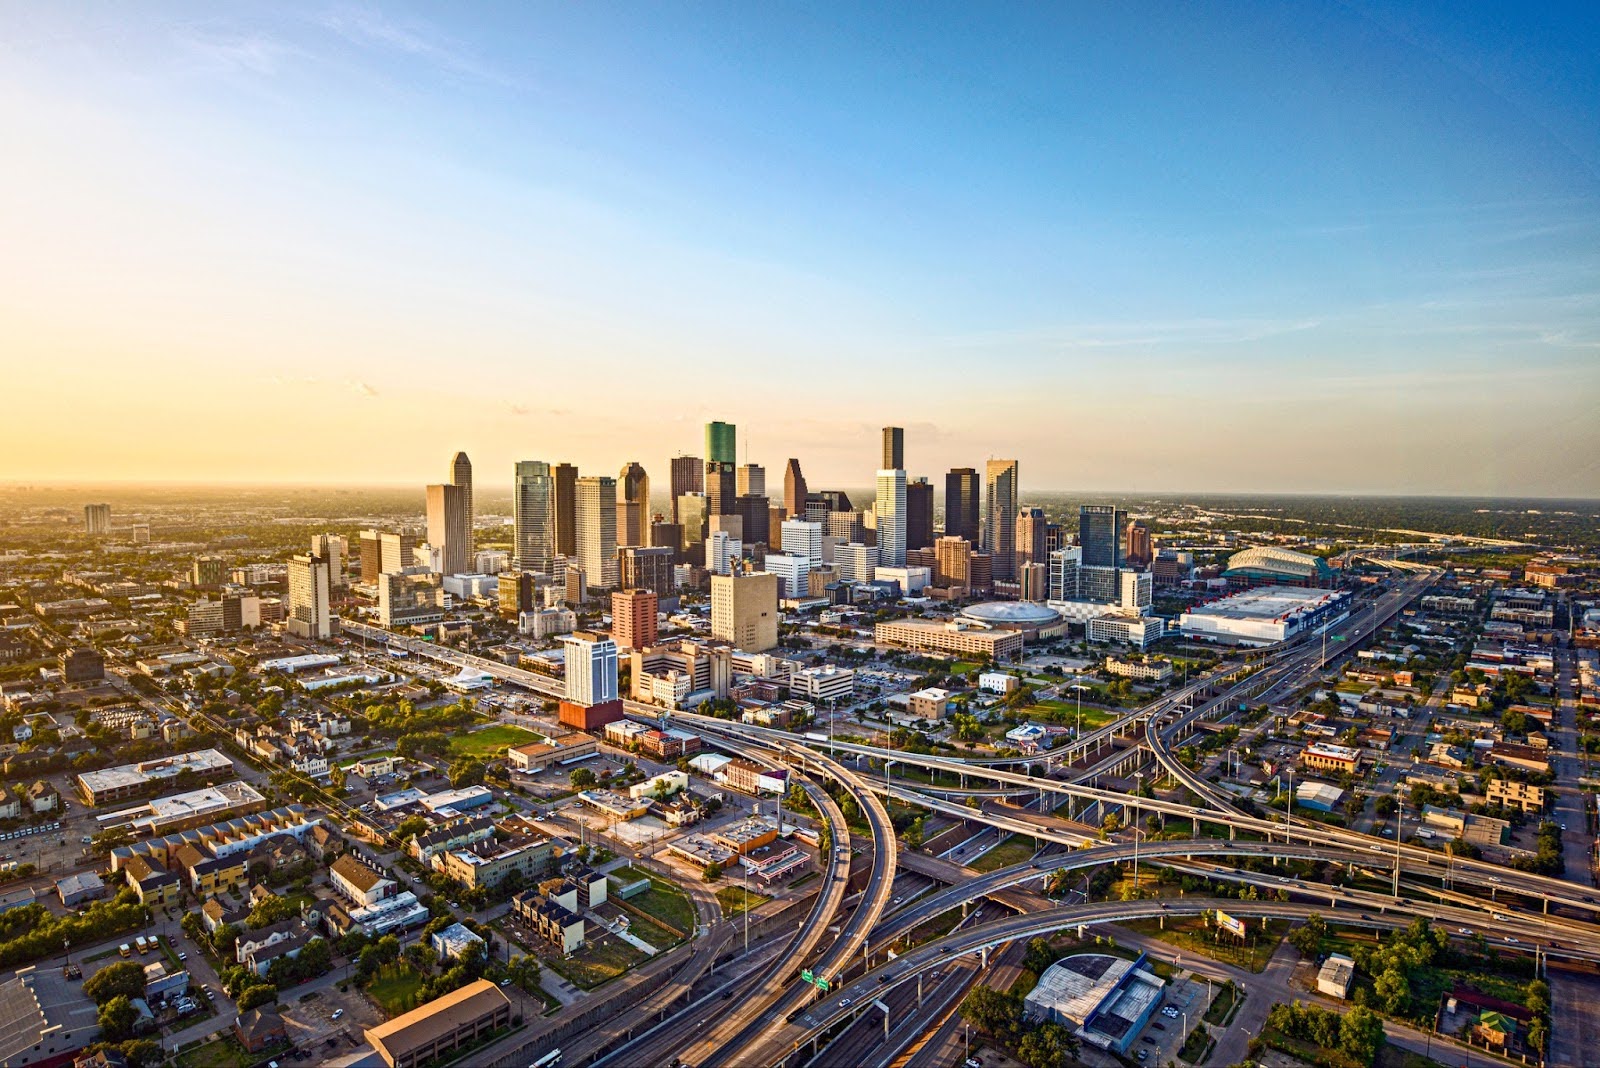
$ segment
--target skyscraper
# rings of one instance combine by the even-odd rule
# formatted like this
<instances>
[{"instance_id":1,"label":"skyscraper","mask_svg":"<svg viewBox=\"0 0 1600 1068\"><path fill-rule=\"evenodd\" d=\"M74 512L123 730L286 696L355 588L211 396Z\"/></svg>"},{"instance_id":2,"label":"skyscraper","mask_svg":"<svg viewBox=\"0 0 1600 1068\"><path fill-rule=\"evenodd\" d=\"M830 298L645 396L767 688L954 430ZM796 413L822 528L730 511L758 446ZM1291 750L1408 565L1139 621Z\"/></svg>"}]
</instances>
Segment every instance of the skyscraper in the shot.
<instances>
[{"instance_id":1,"label":"skyscraper","mask_svg":"<svg viewBox=\"0 0 1600 1068\"><path fill-rule=\"evenodd\" d=\"M1082 564L1086 567L1119 568L1124 562L1122 539L1127 520L1126 512L1109 505L1084 505L1080 507L1079 530L1079 542L1082 549Z\"/></svg>"},{"instance_id":2,"label":"skyscraper","mask_svg":"<svg viewBox=\"0 0 1600 1068\"><path fill-rule=\"evenodd\" d=\"M111 517L110 504L87 504L84 510L85 514L86 534L100 536L110 533Z\"/></svg>"},{"instance_id":3,"label":"skyscraper","mask_svg":"<svg viewBox=\"0 0 1600 1068\"><path fill-rule=\"evenodd\" d=\"M769 500L763 495L741 495L735 500L732 513L739 516L742 521L742 536L745 544L750 546L771 544Z\"/></svg>"},{"instance_id":4,"label":"skyscraper","mask_svg":"<svg viewBox=\"0 0 1600 1068\"><path fill-rule=\"evenodd\" d=\"M464 517L465 531L463 544L465 565L462 570L468 569L475 554L475 521L472 466L470 460L465 452L458 452L453 459L451 483L461 490L461 505Z\"/></svg>"},{"instance_id":5,"label":"skyscraper","mask_svg":"<svg viewBox=\"0 0 1600 1068\"><path fill-rule=\"evenodd\" d=\"M980 535L979 514L980 487L977 472L971 468L951 469L946 476L944 536L963 538L970 543L977 544Z\"/></svg>"},{"instance_id":6,"label":"skyscraper","mask_svg":"<svg viewBox=\"0 0 1600 1068\"><path fill-rule=\"evenodd\" d=\"M789 519L784 521L781 528L781 548L783 553L807 557L810 570L818 570L823 564L823 528L821 524L799 519Z\"/></svg>"},{"instance_id":7,"label":"skyscraper","mask_svg":"<svg viewBox=\"0 0 1600 1068\"><path fill-rule=\"evenodd\" d=\"M732 465L737 463L736 432L735 425L718 421L706 424L705 432L706 462Z\"/></svg>"},{"instance_id":8,"label":"skyscraper","mask_svg":"<svg viewBox=\"0 0 1600 1068\"><path fill-rule=\"evenodd\" d=\"M908 551L930 547L934 544L933 507L933 486L927 478L919 478L913 482L908 483L906 489L906 547Z\"/></svg>"},{"instance_id":9,"label":"skyscraper","mask_svg":"<svg viewBox=\"0 0 1600 1068\"><path fill-rule=\"evenodd\" d=\"M606 476L588 476L576 479L575 492L575 555L578 565L585 573L587 584L592 588L614 589L618 585L616 479Z\"/></svg>"},{"instance_id":10,"label":"skyscraper","mask_svg":"<svg viewBox=\"0 0 1600 1068\"><path fill-rule=\"evenodd\" d=\"M292 636L314 639L329 639L338 634L337 620L330 611L330 574L327 558L303 554L292 557L287 570L288 602L286 609L286 629Z\"/></svg>"},{"instance_id":11,"label":"skyscraper","mask_svg":"<svg viewBox=\"0 0 1600 1068\"><path fill-rule=\"evenodd\" d=\"M766 496L765 479L765 469L760 465L748 463L738 467L736 477L736 488L739 496L751 495L756 496Z\"/></svg>"},{"instance_id":12,"label":"skyscraper","mask_svg":"<svg viewBox=\"0 0 1600 1068\"><path fill-rule=\"evenodd\" d=\"M1029 564L1048 565L1047 529L1048 525L1042 508L1023 508L1017 513L1015 536L1016 565L1019 573L1022 567Z\"/></svg>"},{"instance_id":13,"label":"skyscraper","mask_svg":"<svg viewBox=\"0 0 1600 1068\"><path fill-rule=\"evenodd\" d=\"M997 581L1009 581L1015 577L1015 520L1018 504L1018 463L1014 460L989 460L986 465L985 482L985 512L983 518L983 546L991 555L992 578Z\"/></svg>"},{"instance_id":14,"label":"skyscraper","mask_svg":"<svg viewBox=\"0 0 1600 1068\"><path fill-rule=\"evenodd\" d=\"M348 586L348 562L349 556L348 541L345 536L336 534L322 534L311 537L311 555L328 559L331 587L340 588Z\"/></svg>"},{"instance_id":15,"label":"skyscraper","mask_svg":"<svg viewBox=\"0 0 1600 1068\"><path fill-rule=\"evenodd\" d=\"M701 457L687 456L672 457L670 468L670 504L672 523L683 523L679 512L678 498L687 494L704 494L704 461Z\"/></svg>"},{"instance_id":16,"label":"skyscraper","mask_svg":"<svg viewBox=\"0 0 1600 1068\"><path fill-rule=\"evenodd\" d=\"M1125 558L1127 563L1133 566L1142 568L1150 566L1154 556L1150 529L1143 520L1133 520L1126 526L1126 549Z\"/></svg>"},{"instance_id":17,"label":"skyscraper","mask_svg":"<svg viewBox=\"0 0 1600 1068\"><path fill-rule=\"evenodd\" d=\"M885 427L882 431L882 458L881 469L904 469L904 429L897 427Z\"/></svg>"},{"instance_id":18,"label":"skyscraper","mask_svg":"<svg viewBox=\"0 0 1600 1068\"><path fill-rule=\"evenodd\" d=\"M565 692L567 701L580 706L600 705L618 699L618 657L617 644L611 639L587 632L577 632L563 638L565 670Z\"/></svg>"},{"instance_id":19,"label":"skyscraper","mask_svg":"<svg viewBox=\"0 0 1600 1068\"><path fill-rule=\"evenodd\" d=\"M672 598L675 594L674 565L678 549L667 545L658 544L651 547L624 547L619 550L619 583L622 588L647 589L654 591L659 598Z\"/></svg>"},{"instance_id":20,"label":"skyscraper","mask_svg":"<svg viewBox=\"0 0 1600 1068\"><path fill-rule=\"evenodd\" d=\"M635 461L627 464L621 469L618 485L619 495L617 504L618 516L618 536L622 545L645 546L648 541L648 517L650 486L649 478L641 464Z\"/></svg>"},{"instance_id":21,"label":"skyscraper","mask_svg":"<svg viewBox=\"0 0 1600 1068\"><path fill-rule=\"evenodd\" d=\"M790 458L786 464L784 487L784 508L789 518L804 517L806 513L807 485L798 459Z\"/></svg>"},{"instance_id":22,"label":"skyscraper","mask_svg":"<svg viewBox=\"0 0 1600 1068\"><path fill-rule=\"evenodd\" d=\"M573 464L559 463L551 470L554 483L554 523L556 555L570 558L576 555L576 485L579 471Z\"/></svg>"},{"instance_id":23,"label":"skyscraper","mask_svg":"<svg viewBox=\"0 0 1600 1068\"><path fill-rule=\"evenodd\" d=\"M906 502L907 497L906 476L904 469L882 469L877 472L876 523L879 564L888 567L904 566L905 560L907 529Z\"/></svg>"},{"instance_id":24,"label":"skyscraper","mask_svg":"<svg viewBox=\"0 0 1600 1068\"><path fill-rule=\"evenodd\" d=\"M513 564L520 570L549 573L555 553L554 505L555 485L549 463L540 461L520 461L514 467L513 507L514 517Z\"/></svg>"},{"instance_id":25,"label":"skyscraper","mask_svg":"<svg viewBox=\"0 0 1600 1068\"><path fill-rule=\"evenodd\" d=\"M375 530L366 530L359 533L359 545L362 583L370 585L376 583L378 576L385 573L400 572L415 565L415 535L409 532L403 533L382 532Z\"/></svg>"},{"instance_id":26,"label":"skyscraper","mask_svg":"<svg viewBox=\"0 0 1600 1068\"><path fill-rule=\"evenodd\" d=\"M431 546L440 551L439 571L447 576L467 572L472 558L469 546L469 531L464 501L465 491L459 486L447 483L426 486L427 537Z\"/></svg>"}]
</instances>

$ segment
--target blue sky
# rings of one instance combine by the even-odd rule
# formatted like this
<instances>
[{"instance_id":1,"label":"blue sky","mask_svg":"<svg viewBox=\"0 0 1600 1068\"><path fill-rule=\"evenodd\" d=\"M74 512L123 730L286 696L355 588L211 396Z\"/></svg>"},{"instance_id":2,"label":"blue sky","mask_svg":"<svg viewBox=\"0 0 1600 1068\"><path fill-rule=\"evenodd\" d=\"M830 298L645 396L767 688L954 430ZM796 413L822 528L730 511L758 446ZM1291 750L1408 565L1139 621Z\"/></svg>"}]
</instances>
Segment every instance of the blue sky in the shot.
<instances>
[{"instance_id":1,"label":"blue sky","mask_svg":"<svg viewBox=\"0 0 1600 1068\"><path fill-rule=\"evenodd\" d=\"M458 447L490 478L519 458L569 459L595 471L697 449L705 418L737 421L751 458L775 470L796 454L815 480L864 485L882 423L906 424L913 475L1015 455L1027 488L1600 494L1600 15L1585 7L1297 5L999 6L638 5L376 6L337 4L15 5L0 10L0 133L15 153L0 175L0 344L21 356L13 385L20 417L0 430L0 476L428 481ZM240 434L241 405L274 434ZM59 398L71 390L79 420L63 422Z\"/></svg>"}]
</instances>

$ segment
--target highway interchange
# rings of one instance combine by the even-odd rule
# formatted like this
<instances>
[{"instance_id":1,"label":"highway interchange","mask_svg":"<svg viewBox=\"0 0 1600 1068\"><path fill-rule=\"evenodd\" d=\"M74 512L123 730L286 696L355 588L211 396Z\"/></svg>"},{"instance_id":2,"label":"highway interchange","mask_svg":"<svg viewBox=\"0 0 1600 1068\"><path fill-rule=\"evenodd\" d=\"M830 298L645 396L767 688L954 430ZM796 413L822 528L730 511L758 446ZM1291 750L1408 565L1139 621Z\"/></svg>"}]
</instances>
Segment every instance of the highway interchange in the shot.
<instances>
[{"instance_id":1,"label":"highway interchange","mask_svg":"<svg viewBox=\"0 0 1600 1068\"><path fill-rule=\"evenodd\" d=\"M830 1032L860 1012L882 1013L883 997L957 960L1038 935L1086 925L1195 914L1221 906L1237 917L1301 918L1318 911L1349 925L1391 929L1424 915L1460 934L1480 930L1517 947L1534 946L1553 957L1600 962L1594 889L1300 819L1250 816L1176 756L1176 748L1201 721L1225 718L1244 701L1265 702L1298 688L1384 626L1431 583L1432 572L1408 572L1401 581L1337 625L1334 646L1315 639L1292 642L1226 664L1081 738L1073 747L1080 755L1127 737L1196 803L1141 797L1092 785L1099 765L1057 777L1032 776L1018 759L956 760L816 738L627 701L628 715L655 723L664 715L735 753L795 771L832 832L832 853L822 858L825 876L809 916L777 952L765 946L771 965L722 982L714 999L702 998L638 1041L589 1054L594 1063L715 1066L805 1064ZM1220 881L1240 880L1280 891L1293 901L1188 898L1052 906L970 924L889 958L871 953L950 909L977 905L1053 873L1131 861L1136 856ZM881 795L1008 832L1029 835L1044 848L1032 861L963 880L892 910L889 905L899 863L897 840ZM1103 843L1050 812L1066 798L1102 812L1131 810L1133 823L1150 814L1192 828L1195 838ZM1392 881L1391 893L1304 882L1229 866L1247 856L1327 862ZM987 803L977 810L948 798L961 793L889 778L894 765L937 771L996 790L1039 795L1042 812ZM555 679L429 644L400 640L415 652L494 675L550 697L561 696ZM868 834L852 836L836 803L816 782L827 779L852 800L868 824ZM853 852L871 861L863 893L845 894ZM832 980L826 996L798 978L802 966ZM1244 839L1200 837L1201 830L1218 827ZM874 761L882 773L862 771L861 761ZM1533 903L1540 911L1521 911L1513 901Z\"/></svg>"}]
</instances>

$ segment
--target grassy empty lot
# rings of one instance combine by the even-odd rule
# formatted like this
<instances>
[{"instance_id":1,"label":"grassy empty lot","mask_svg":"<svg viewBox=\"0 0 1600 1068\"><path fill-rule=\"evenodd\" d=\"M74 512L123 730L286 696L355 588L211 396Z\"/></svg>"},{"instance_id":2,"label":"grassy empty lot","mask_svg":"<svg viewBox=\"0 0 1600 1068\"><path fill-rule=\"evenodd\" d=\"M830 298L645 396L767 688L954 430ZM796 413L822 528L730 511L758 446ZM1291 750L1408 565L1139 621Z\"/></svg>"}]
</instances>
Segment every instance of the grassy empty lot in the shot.
<instances>
[{"instance_id":1,"label":"grassy empty lot","mask_svg":"<svg viewBox=\"0 0 1600 1068\"><path fill-rule=\"evenodd\" d=\"M988 872L1027 861L1032 857L1037 848L1032 839L1024 836L1011 835L994 848L971 863L970 867L983 872Z\"/></svg>"},{"instance_id":2,"label":"grassy empty lot","mask_svg":"<svg viewBox=\"0 0 1600 1068\"><path fill-rule=\"evenodd\" d=\"M538 737L533 732L520 727L500 724L472 732L453 736L449 742L452 755L484 758L501 755L509 746L522 745L533 741Z\"/></svg>"},{"instance_id":3,"label":"grassy empty lot","mask_svg":"<svg viewBox=\"0 0 1600 1068\"><path fill-rule=\"evenodd\" d=\"M366 989L366 993L379 1005L390 1019L413 1008L416 994L423 979L410 965L402 962L381 966L376 978Z\"/></svg>"},{"instance_id":4,"label":"grassy empty lot","mask_svg":"<svg viewBox=\"0 0 1600 1068\"><path fill-rule=\"evenodd\" d=\"M651 889L625 901L619 897L615 899L619 907L637 909L687 936L692 934L695 926L694 906L682 890L658 876L638 868L630 866L611 873L625 885L642 878L650 880Z\"/></svg>"},{"instance_id":5,"label":"grassy empty lot","mask_svg":"<svg viewBox=\"0 0 1600 1068\"><path fill-rule=\"evenodd\" d=\"M736 915L748 908L756 908L772 899L757 892L749 892L747 897L745 890L738 886L727 886L720 889L715 893L725 915L730 916Z\"/></svg>"},{"instance_id":6,"label":"grassy empty lot","mask_svg":"<svg viewBox=\"0 0 1600 1068\"><path fill-rule=\"evenodd\" d=\"M545 957L546 965L565 977L575 985L584 989L591 989L622 974L630 968L647 959L647 954L617 937L606 935L587 944L569 958Z\"/></svg>"},{"instance_id":7,"label":"grassy empty lot","mask_svg":"<svg viewBox=\"0 0 1600 1068\"><path fill-rule=\"evenodd\" d=\"M1025 710L1030 718L1059 723L1064 726L1076 728L1078 720L1077 715L1078 706L1075 701L1052 699L1036 703ZM1085 731L1097 729L1112 721L1119 714L1102 708L1085 705L1082 710L1082 724Z\"/></svg>"},{"instance_id":8,"label":"grassy empty lot","mask_svg":"<svg viewBox=\"0 0 1600 1068\"><path fill-rule=\"evenodd\" d=\"M1125 922L1122 926L1150 935L1179 948L1256 972L1262 971L1290 927L1287 921L1271 920L1263 932L1257 920L1247 921L1250 939L1242 943L1232 936L1207 927L1203 917L1172 917L1167 920L1165 930L1161 929L1159 920L1141 920Z\"/></svg>"}]
</instances>

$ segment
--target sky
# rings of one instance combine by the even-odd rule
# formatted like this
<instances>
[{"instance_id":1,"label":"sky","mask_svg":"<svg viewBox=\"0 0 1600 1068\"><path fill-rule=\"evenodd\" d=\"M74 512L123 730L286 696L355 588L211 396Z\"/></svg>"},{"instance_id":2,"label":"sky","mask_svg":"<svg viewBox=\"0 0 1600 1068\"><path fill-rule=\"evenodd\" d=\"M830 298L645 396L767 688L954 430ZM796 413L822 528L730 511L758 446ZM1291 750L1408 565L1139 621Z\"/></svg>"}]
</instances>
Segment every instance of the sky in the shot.
<instances>
[{"instance_id":1,"label":"sky","mask_svg":"<svg viewBox=\"0 0 1600 1068\"><path fill-rule=\"evenodd\" d=\"M741 453L777 479L795 455L813 484L869 485L883 424L904 425L911 476L1016 457L1024 490L1338 492L1600 497L1600 6L1572 4L474 4L470 5L39 3L0 4L0 479L386 483L442 481L458 448L472 455L480 484L509 484L514 460L568 461L605 475L636 459L664 483L669 455L700 454L707 419L738 423Z\"/></svg>"}]
</instances>

